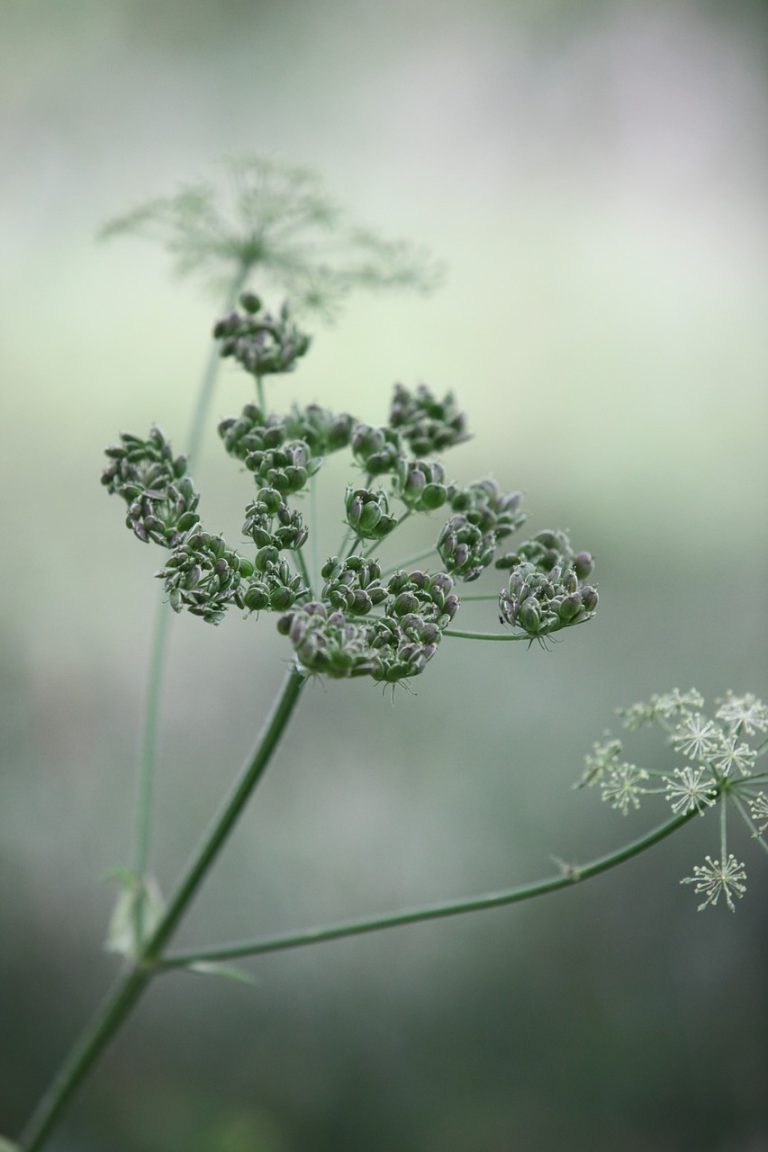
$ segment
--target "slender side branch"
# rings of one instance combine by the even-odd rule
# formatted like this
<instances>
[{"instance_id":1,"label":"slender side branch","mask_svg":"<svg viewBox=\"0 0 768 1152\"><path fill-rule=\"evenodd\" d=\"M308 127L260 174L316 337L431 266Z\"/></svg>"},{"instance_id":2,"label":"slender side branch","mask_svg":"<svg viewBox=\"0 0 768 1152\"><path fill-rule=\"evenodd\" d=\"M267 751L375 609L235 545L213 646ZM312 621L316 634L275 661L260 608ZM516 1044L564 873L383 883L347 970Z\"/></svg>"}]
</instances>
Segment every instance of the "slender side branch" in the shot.
<instances>
[{"instance_id":1,"label":"slender side branch","mask_svg":"<svg viewBox=\"0 0 768 1152\"><path fill-rule=\"evenodd\" d=\"M257 940L177 953L166 957L161 963L161 969L178 969L197 963L222 961L287 950L406 925L440 919L517 903L568 887L606 871L643 852L678 830L696 815L695 810L674 818L620 849L582 866L566 866L558 875L503 891L456 901L438 903L381 916L374 916Z\"/></svg>"},{"instance_id":2,"label":"slender side branch","mask_svg":"<svg viewBox=\"0 0 768 1152\"><path fill-rule=\"evenodd\" d=\"M502 641L529 641L533 638L526 634L481 633L477 632L452 629L446 629L443 634L445 636L475 640Z\"/></svg>"},{"instance_id":3,"label":"slender side branch","mask_svg":"<svg viewBox=\"0 0 768 1152\"><path fill-rule=\"evenodd\" d=\"M399 563L390 566L383 570L382 577L388 576L399 570L405 569L418 562L431 556L437 551L434 546L407 558Z\"/></svg>"}]
</instances>

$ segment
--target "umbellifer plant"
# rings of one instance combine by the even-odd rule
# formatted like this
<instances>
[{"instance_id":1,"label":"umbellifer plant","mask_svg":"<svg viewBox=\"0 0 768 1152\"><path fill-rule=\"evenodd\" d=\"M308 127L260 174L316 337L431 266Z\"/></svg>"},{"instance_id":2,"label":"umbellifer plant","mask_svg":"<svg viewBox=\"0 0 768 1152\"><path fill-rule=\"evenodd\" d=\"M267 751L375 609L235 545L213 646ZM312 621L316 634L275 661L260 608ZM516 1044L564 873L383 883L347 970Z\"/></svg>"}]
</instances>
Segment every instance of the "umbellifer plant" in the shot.
<instances>
[{"instance_id":1,"label":"umbellifer plant","mask_svg":"<svg viewBox=\"0 0 768 1152\"><path fill-rule=\"evenodd\" d=\"M135 859L120 875L124 887L110 926L108 946L126 958L114 988L38 1106L15 1147L31 1152L42 1147L77 1088L155 977L182 968L240 978L233 960L528 900L593 877L652 846L698 815L720 804L720 848L686 879L709 907L721 898L730 909L744 893L745 868L726 850L726 799L765 849L768 805L757 760L767 747L768 709L753 697L725 696L710 719L697 692L672 692L622 711L626 728L657 724L681 762L657 775L624 760L622 742L608 735L592 749L581 785L600 787L604 799L625 815L646 793L663 793L672 808L672 817L641 838L585 865L563 864L554 876L503 891L260 939L173 952L170 941L277 749L309 679L366 677L393 690L423 673L444 643L454 639L547 644L550 637L593 618L598 604L591 553L574 548L564 530L545 529L513 542L527 520L520 493L485 477L467 483L453 480L443 456L469 438L467 418L451 393L441 396L424 386L395 385L386 424L366 424L363 413L332 412L319 404L286 405L284 384L273 394L268 382L292 372L309 351L311 340L287 301L273 314L245 284L257 273L287 289L300 309L329 308L354 286L428 286L435 269L411 250L347 227L310 175L253 161L233 165L236 193L233 218L222 211L212 189L203 186L152 204L112 226L111 231L159 229L184 270L201 268L226 281L226 312L213 328L214 346L202 383L186 455L176 453L158 427L143 435L124 434L108 452L103 484L125 503L126 523L138 539L159 549L162 602L155 626L141 761ZM247 761L165 905L149 872L157 707L170 609L216 626L228 612L242 615L248 628L274 622L291 653L291 667ZM253 479L252 497L243 510L243 543L228 541L203 525L191 469L206 421L218 363L229 357L254 379L254 400L217 429L223 448ZM349 483L337 495L342 531L337 541L318 540L314 479L330 454L349 455ZM423 548L391 564L379 558L407 519L422 522ZM481 634L457 627L462 602L468 600L492 602L498 626ZM329 255L309 257L306 233L323 232ZM473 594L468 588L495 575L495 587Z\"/></svg>"}]
</instances>

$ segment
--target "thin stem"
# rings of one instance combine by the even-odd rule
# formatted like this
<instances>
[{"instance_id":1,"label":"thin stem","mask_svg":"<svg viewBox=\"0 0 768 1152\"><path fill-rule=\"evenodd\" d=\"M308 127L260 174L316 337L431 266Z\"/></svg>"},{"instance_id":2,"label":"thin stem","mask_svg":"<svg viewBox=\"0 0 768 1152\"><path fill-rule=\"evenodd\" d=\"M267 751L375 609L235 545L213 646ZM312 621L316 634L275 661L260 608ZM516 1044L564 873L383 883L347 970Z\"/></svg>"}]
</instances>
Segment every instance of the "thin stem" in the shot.
<instances>
[{"instance_id":1,"label":"thin stem","mask_svg":"<svg viewBox=\"0 0 768 1152\"><path fill-rule=\"evenodd\" d=\"M466 595L462 594L460 598L462 603L471 602L487 602L494 601L498 602L499 598L499 593L494 594L474 594Z\"/></svg>"},{"instance_id":2,"label":"thin stem","mask_svg":"<svg viewBox=\"0 0 768 1152\"><path fill-rule=\"evenodd\" d=\"M145 902L143 888L149 861L152 827L152 818L157 745L157 735L161 690L167 658L168 640L172 612L162 596L156 604L144 710L141 750L138 777L135 838L134 871L136 882L139 886L134 906L134 933L136 950L140 948L143 935L143 919Z\"/></svg>"},{"instance_id":3,"label":"thin stem","mask_svg":"<svg viewBox=\"0 0 768 1152\"><path fill-rule=\"evenodd\" d=\"M398 527L408 519L412 514L412 509L409 508L400 516L392 530L385 539L388 540L393 536ZM375 541L363 553L363 558L368 558L381 548L382 541Z\"/></svg>"},{"instance_id":4,"label":"thin stem","mask_svg":"<svg viewBox=\"0 0 768 1152\"><path fill-rule=\"evenodd\" d=\"M144 907L143 890L151 850L154 785L156 771L159 704L166 663L171 613L164 600L160 599L156 608L151 645L146 697L142 725L141 752L138 773L134 865L135 878L139 888L134 907L134 928L137 948L142 940ZM208 356L202 377L189 433L187 458L190 471L194 470L199 454L221 360L218 345L214 342ZM232 307L243 287L250 270L249 266L243 265L237 271L228 289L223 306L225 313Z\"/></svg>"},{"instance_id":5,"label":"thin stem","mask_svg":"<svg viewBox=\"0 0 768 1152\"><path fill-rule=\"evenodd\" d=\"M314 596L313 585L302 549L298 549L296 552L296 557L298 568L307 588L312 596Z\"/></svg>"},{"instance_id":6,"label":"thin stem","mask_svg":"<svg viewBox=\"0 0 768 1152\"><path fill-rule=\"evenodd\" d=\"M133 968L113 985L89 1027L83 1033L40 1101L20 1136L19 1147L24 1152L35 1152L43 1146L61 1114L94 1063L143 993L153 974L148 970Z\"/></svg>"},{"instance_id":7,"label":"thin stem","mask_svg":"<svg viewBox=\"0 0 768 1152\"><path fill-rule=\"evenodd\" d=\"M427 558L436 552L436 548L434 546L428 549L410 557L390 567L383 571L382 576L387 576L401 569L404 569L422 560Z\"/></svg>"},{"instance_id":8,"label":"thin stem","mask_svg":"<svg viewBox=\"0 0 768 1152\"><path fill-rule=\"evenodd\" d=\"M258 405L265 418L267 416L266 401L263 377L259 375L256 378L256 384Z\"/></svg>"},{"instance_id":9,"label":"thin stem","mask_svg":"<svg viewBox=\"0 0 768 1152\"><path fill-rule=\"evenodd\" d=\"M309 537L312 574L313 579L312 586L320 589L321 580L320 576L318 519L317 472L310 479L309 497L310 513L310 528Z\"/></svg>"},{"instance_id":10,"label":"thin stem","mask_svg":"<svg viewBox=\"0 0 768 1152\"><path fill-rule=\"evenodd\" d=\"M146 944L144 960L150 963L157 961L164 946L174 931L205 876L219 853L267 766L298 701L306 680L298 670L292 669L288 674L278 697L253 750L232 790L202 841L159 924Z\"/></svg>"},{"instance_id":11,"label":"thin stem","mask_svg":"<svg viewBox=\"0 0 768 1152\"><path fill-rule=\"evenodd\" d=\"M120 978L36 1108L21 1137L20 1148L25 1152L37 1152L42 1146L70 1099L140 997L162 960L162 950L169 941L226 841L272 757L299 699L305 680L294 668L289 674L257 741L230 793L190 862L159 923L145 944L136 965Z\"/></svg>"},{"instance_id":12,"label":"thin stem","mask_svg":"<svg viewBox=\"0 0 768 1152\"><path fill-rule=\"evenodd\" d=\"M724 863L726 859L726 843L727 821L727 815L726 813L727 807L726 803L721 800L720 811L720 843L721 861Z\"/></svg>"},{"instance_id":13,"label":"thin stem","mask_svg":"<svg viewBox=\"0 0 768 1152\"><path fill-rule=\"evenodd\" d=\"M527 635L522 635L495 633L482 633L452 629L446 629L442 635L475 640L502 641L510 641L531 640L532 638Z\"/></svg>"},{"instance_id":14,"label":"thin stem","mask_svg":"<svg viewBox=\"0 0 768 1152\"><path fill-rule=\"evenodd\" d=\"M768 843L760 833L755 822L752 818L743 802L735 791L730 791L729 796L740 815L750 831L753 838L756 839L764 851L768 852Z\"/></svg>"},{"instance_id":15,"label":"thin stem","mask_svg":"<svg viewBox=\"0 0 768 1152\"><path fill-rule=\"evenodd\" d=\"M221 358L218 343L214 341L207 360L191 424L187 445L188 465L191 473L197 463L212 401ZM226 295L223 307L224 313L232 308L244 286L251 269L250 265L242 265L237 271L231 282Z\"/></svg>"},{"instance_id":16,"label":"thin stem","mask_svg":"<svg viewBox=\"0 0 768 1152\"><path fill-rule=\"evenodd\" d=\"M362 544L362 537L354 533L351 543L342 559L346 560L355 553L358 544Z\"/></svg>"},{"instance_id":17,"label":"thin stem","mask_svg":"<svg viewBox=\"0 0 768 1152\"><path fill-rule=\"evenodd\" d=\"M503 891L461 900L438 903L390 914L369 917L255 940L173 954L162 960L161 967L166 969L181 968L195 963L242 958L302 947L406 925L440 919L517 903L568 887L606 871L652 847L690 821L696 813L692 811L673 818L637 840L612 853L597 859L583 866L567 866L558 875Z\"/></svg>"}]
</instances>

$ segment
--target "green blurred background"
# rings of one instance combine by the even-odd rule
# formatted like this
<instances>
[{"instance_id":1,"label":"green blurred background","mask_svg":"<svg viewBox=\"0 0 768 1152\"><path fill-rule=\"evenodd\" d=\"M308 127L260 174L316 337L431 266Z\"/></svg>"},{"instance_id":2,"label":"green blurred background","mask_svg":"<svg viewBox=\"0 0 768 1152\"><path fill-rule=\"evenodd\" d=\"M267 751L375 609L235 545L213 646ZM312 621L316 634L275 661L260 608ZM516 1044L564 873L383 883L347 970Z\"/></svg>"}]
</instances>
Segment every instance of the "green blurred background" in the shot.
<instances>
[{"instance_id":1,"label":"green blurred background","mask_svg":"<svg viewBox=\"0 0 768 1152\"><path fill-rule=\"evenodd\" d=\"M333 328L318 326L312 354L281 390L381 421L394 380L454 390L469 410L474 439L448 459L457 480L488 474L525 491L531 529L561 525L599 558L600 615L552 648L446 643L426 675L392 701L365 683L311 686L270 774L181 932L186 945L247 936L513 884L552 871L552 855L582 861L620 844L662 818L653 805L625 820L570 786L617 705L675 686L765 693L767 280L768 22L762 3L393 0L389 3L101 0L7 0L0 11L1 230L4 584L0 608L3 770L0 779L0 1133L16 1132L116 969L100 946L115 893L102 875L130 858L134 768L158 558L132 540L98 482L103 446L156 420L181 447L218 303L191 281L173 282L164 253L138 241L98 247L93 238L104 219L212 172L221 155L249 152L316 167L359 219L430 246L450 267L446 286L432 297L356 297ZM734 824L732 845L752 880L736 917L719 908L704 915L678 879L718 844L714 823L700 820L654 852L578 889L513 909L320 947L252 963L256 989L180 974L157 983L89 1082L50 1147L55 1152L485 1152L528 1150L760 1152L768 1147L768 954L765 859ZM288 650L267 619L210 628L187 616L174 622L161 742L156 870L166 891L244 754L287 664ZM235 532L249 486L218 449L212 427L198 477L210 526ZM216 419L240 410L248 383L228 368L215 398ZM463 620L493 627L492 605L465 610ZM640 748L666 765L660 745Z\"/></svg>"}]
</instances>

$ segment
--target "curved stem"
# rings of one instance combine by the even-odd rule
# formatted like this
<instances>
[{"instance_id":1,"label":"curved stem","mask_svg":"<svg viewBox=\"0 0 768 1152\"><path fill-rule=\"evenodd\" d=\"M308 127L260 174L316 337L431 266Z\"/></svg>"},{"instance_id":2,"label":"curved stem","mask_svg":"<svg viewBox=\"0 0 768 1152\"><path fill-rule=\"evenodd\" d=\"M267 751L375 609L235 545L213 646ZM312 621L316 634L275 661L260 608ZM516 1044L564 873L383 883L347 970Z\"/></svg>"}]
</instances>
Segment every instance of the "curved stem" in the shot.
<instances>
[{"instance_id":1,"label":"curved stem","mask_svg":"<svg viewBox=\"0 0 768 1152\"><path fill-rule=\"evenodd\" d=\"M190 862L160 921L142 949L135 966L120 978L36 1108L22 1134L19 1147L23 1152L35 1152L42 1147L71 1098L141 996L161 962L162 950L173 934L226 841L272 757L298 701L305 681L301 674L294 669L288 675L251 755L247 759L230 793Z\"/></svg>"},{"instance_id":2,"label":"curved stem","mask_svg":"<svg viewBox=\"0 0 768 1152\"><path fill-rule=\"evenodd\" d=\"M262 939L172 954L162 961L161 966L165 970L181 968L196 963L230 960L297 948L339 939L508 905L520 902L568 887L606 871L650 848L689 822L696 814L695 810L674 818L620 849L582 866L565 866L558 875L503 891L465 899L434 904L389 914L369 917Z\"/></svg>"}]
</instances>

